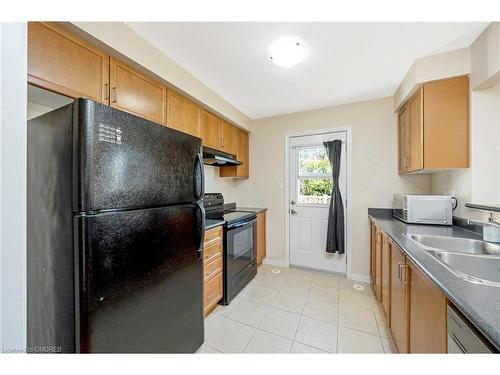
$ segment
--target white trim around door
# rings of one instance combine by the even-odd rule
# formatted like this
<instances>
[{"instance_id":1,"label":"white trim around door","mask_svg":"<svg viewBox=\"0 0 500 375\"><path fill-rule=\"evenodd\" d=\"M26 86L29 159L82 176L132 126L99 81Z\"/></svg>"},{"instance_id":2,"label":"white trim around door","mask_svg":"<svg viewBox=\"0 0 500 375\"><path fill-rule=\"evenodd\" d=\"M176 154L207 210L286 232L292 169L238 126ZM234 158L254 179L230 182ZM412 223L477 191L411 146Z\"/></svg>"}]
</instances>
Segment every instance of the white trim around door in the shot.
<instances>
[{"instance_id":1,"label":"white trim around door","mask_svg":"<svg viewBox=\"0 0 500 375\"><path fill-rule=\"evenodd\" d=\"M352 257L352 131L350 126L309 131L290 133L285 134L285 157L284 170L285 174L284 195L284 210L283 214L285 219L285 266L289 267L290 261L290 249L289 232L290 226L289 213L290 191L289 184L290 174L289 170L290 154L290 139L294 137L312 135L317 135L329 133L342 132L346 132L346 158L347 166L346 175L347 193L345 198L346 202L346 245L347 273L347 278L351 279L353 277L351 269Z\"/></svg>"}]
</instances>

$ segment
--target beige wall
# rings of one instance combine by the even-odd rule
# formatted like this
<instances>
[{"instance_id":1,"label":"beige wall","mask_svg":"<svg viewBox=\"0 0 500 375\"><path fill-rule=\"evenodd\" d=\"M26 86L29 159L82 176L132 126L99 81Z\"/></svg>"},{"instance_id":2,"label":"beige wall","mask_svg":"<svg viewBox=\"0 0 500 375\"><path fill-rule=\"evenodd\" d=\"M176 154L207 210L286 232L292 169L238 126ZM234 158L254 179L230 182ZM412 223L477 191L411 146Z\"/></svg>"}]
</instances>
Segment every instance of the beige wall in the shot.
<instances>
[{"instance_id":1,"label":"beige wall","mask_svg":"<svg viewBox=\"0 0 500 375\"><path fill-rule=\"evenodd\" d=\"M464 207L465 203L470 202L482 204L500 204L500 84L491 88L471 92L470 152L470 168L434 174L431 177L431 184L432 192L436 194L453 191L459 202L458 209L454 212L457 216L481 219L486 219L487 213L471 210Z\"/></svg>"},{"instance_id":2,"label":"beige wall","mask_svg":"<svg viewBox=\"0 0 500 375\"><path fill-rule=\"evenodd\" d=\"M471 87L474 89L484 88L494 86L500 82L500 22L494 22L488 26L478 38L474 42L471 47Z\"/></svg>"},{"instance_id":3,"label":"beige wall","mask_svg":"<svg viewBox=\"0 0 500 375\"><path fill-rule=\"evenodd\" d=\"M455 214L459 216L486 220L487 213L468 209L464 207L465 203L470 202L482 204L500 204L500 78L500 23L492 23L473 43L470 48L471 70L470 74L471 80L470 107L471 111L470 128L470 168L432 175L431 180L432 193L441 193L445 191L453 191L459 199L459 206Z\"/></svg>"},{"instance_id":4,"label":"beige wall","mask_svg":"<svg viewBox=\"0 0 500 375\"><path fill-rule=\"evenodd\" d=\"M418 88L421 85L425 82L468 74L470 73L470 48L463 48L455 50L425 57L418 59L414 62L407 73L393 96L394 104L394 110L397 110Z\"/></svg>"},{"instance_id":5,"label":"beige wall","mask_svg":"<svg viewBox=\"0 0 500 375\"><path fill-rule=\"evenodd\" d=\"M237 192L235 180L232 178L223 178L219 177L219 167L204 165L205 181L205 192L211 193L215 192L222 193L224 197L226 203L235 202L237 201Z\"/></svg>"},{"instance_id":6,"label":"beige wall","mask_svg":"<svg viewBox=\"0 0 500 375\"><path fill-rule=\"evenodd\" d=\"M285 141L285 134L310 130L343 127L352 127L352 274L358 277L369 277L369 230L367 216L367 207L391 207L393 193L401 192L410 193L428 193L430 189L430 177L425 175L413 176L399 176L397 172L397 145L396 116L393 112L393 102L391 97L380 99L268 118L254 121L253 126L254 131L250 139L251 152L250 157L250 180L237 182L237 199L240 204L247 205L263 206L268 208L267 241L267 259L278 263L285 261L285 219L284 215Z\"/></svg>"}]
</instances>

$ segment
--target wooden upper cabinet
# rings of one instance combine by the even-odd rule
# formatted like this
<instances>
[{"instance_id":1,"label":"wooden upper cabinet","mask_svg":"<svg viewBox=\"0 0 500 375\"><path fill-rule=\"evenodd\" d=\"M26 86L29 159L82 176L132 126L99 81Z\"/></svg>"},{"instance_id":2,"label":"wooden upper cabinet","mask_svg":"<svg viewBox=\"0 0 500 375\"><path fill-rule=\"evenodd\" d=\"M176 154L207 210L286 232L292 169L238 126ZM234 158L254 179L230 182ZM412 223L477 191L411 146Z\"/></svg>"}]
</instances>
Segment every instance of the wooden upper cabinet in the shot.
<instances>
[{"instance_id":1,"label":"wooden upper cabinet","mask_svg":"<svg viewBox=\"0 0 500 375\"><path fill-rule=\"evenodd\" d=\"M446 299L437 286L433 284L416 265L407 259L407 263L410 270L410 277L406 276L407 282L410 282L410 291L409 336L409 353L447 353L447 303Z\"/></svg>"},{"instance_id":2,"label":"wooden upper cabinet","mask_svg":"<svg viewBox=\"0 0 500 375\"><path fill-rule=\"evenodd\" d=\"M420 89L408 103L409 127L409 149L408 172L411 172L420 170L424 168L423 159L423 99L422 92Z\"/></svg>"},{"instance_id":3,"label":"wooden upper cabinet","mask_svg":"<svg viewBox=\"0 0 500 375\"><path fill-rule=\"evenodd\" d=\"M221 149L225 152L236 156L238 149L238 128L224 120L222 120L222 138L221 136L222 142Z\"/></svg>"},{"instance_id":4,"label":"wooden upper cabinet","mask_svg":"<svg viewBox=\"0 0 500 375\"><path fill-rule=\"evenodd\" d=\"M382 275L381 285L382 299L382 306L386 316L390 325L390 317L391 309L390 311L391 301L391 250L389 242L389 237L384 233L382 233L382 251L381 255L382 259L381 261Z\"/></svg>"},{"instance_id":5,"label":"wooden upper cabinet","mask_svg":"<svg viewBox=\"0 0 500 375\"><path fill-rule=\"evenodd\" d=\"M200 120L201 132L203 141L203 145L210 148L221 150L222 126L221 119L213 114L201 108L200 116Z\"/></svg>"},{"instance_id":6,"label":"wooden upper cabinet","mask_svg":"<svg viewBox=\"0 0 500 375\"><path fill-rule=\"evenodd\" d=\"M449 168L469 168L469 76L455 78L423 84L424 96L423 102L424 112L423 117L424 127L424 167L428 169Z\"/></svg>"},{"instance_id":7,"label":"wooden upper cabinet","mask_svg":"<svg viewBox=\"0 0 500 375\"><path fill-rule=\"evenodd\" d=\"M109 56L99 49L80 39L53 23L28 22L28 83L74 98L85 97L103 103L108 103L109 81Z\"/></svg>"},{"instance_id":8,"label":"wooden upper cabinet","mask_svg":"<svg viewBox=\"0 0 500 375\"><path fill-rule=\"evenodd\" d=\"M409 311L409 282L410 274L406 266L406 258L401 249L391 240L389 240L390 252L390 261L391 267L390 276L391 280L390 291L391 298L390 311L390 325L395 344L399 353L408 353Z\"/></svg>"},{"instance_id":9,"label":"wooden upper cabinet","mask_svg":"<svg viewBox=\"0 0 500 375\"><path fill-rule=\"evenodd\" d=\"M117 108L134 114L149 120L162 124L166 124L166 87L118 60L110 57L110 84L111 88L110 95L110 105Z\"/></svg>"},{"instance_id":10,"label":"wooden upper cabinet","mask_svg":"<svg viewBox=\"0 0 500 375\"><path fill-rule=\"evenodd\" d=\"M408 170L409 161L410 139L409 118L408 113L408 109L406 105L398 115L398 131L399 153L399 173L406 173Z\"/></svg>"},{"instance_id":11,"label":"wooden upper cabinet","mask_svg":"<svg viewBox=\"0 0 500 375\"><path fill-rule=\"evenodd\" d=\"M193 102L179 94L171 90L168 90L168 97L167 126L188 134L198 137L201 137L200 121L200 108Z\"/></svg>"},{"instance_id":12,"label":"wooden upper cabinet","mask_svg":"<svg viewBox=\"0 0 500 375\"><path fill-rule=\"evenodd\" d=\"M219 177L228 177L249 178L249 134L245 131L241 129L238 129L237 144L237 149L236 156L237 160L241 161L243 165L234 166L220 167Z\"/></svg>"},{"instance_id":13,"label":"wooden upper cabinet","mask_svg":"<svg viewBox=\"0 0 500 375\"><path fill-rule=\"evenodd\" d=\"M429 171L442 169L465 168L469 167L469 77L464 76L455 78L447 79L425 83L417 92L402 108L398 115L399 161L399 173L407 173L421 171Z\"/></svg>"}]
</instances>

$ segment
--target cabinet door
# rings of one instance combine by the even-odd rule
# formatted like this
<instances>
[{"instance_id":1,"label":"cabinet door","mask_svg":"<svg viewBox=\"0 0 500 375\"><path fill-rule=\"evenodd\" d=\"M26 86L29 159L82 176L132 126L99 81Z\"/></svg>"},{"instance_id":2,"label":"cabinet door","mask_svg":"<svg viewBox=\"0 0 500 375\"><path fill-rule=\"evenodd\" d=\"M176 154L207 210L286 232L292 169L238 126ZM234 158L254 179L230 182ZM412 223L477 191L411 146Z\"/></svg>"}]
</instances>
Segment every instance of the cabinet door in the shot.
<instances>
[{"instance_id":1,"label":"cabinet door","mask_svg":"<svg viewBox=\"0 0 500 375\"><path fill-rule=\"evenodd\" d=\"M376 238L375 255L375 283L374 290L377 297L379 301L382 301L382 233L377 226Z\"/></svg>"},{"instance_id":2,"label":"cabinet door","mask_svg":"<svg viewBox=\"0 0 500 375\"><path fill-rule=\"evenodd\" d=\"M266 212L262 212L257 215L257 263L259 266L266 255Z\"/></svg>"},{"instance_id":3,"label":"cabinet door","mask_svg":"<svg viewBox=\"0 0 500 375\"><path fill-rule=\"evenodd\" d=\"M211 113L207 111L202 109L201 114L200 120L203 143L203 145L214 149L221 150L221 137L222 139L221 119Z\"/></svg>"},{"instance_id":4,"label":"cabinet door","mask_svg":"<svg viewBox=\"0 0 500 375\"><path fill-rule=\"evenodd\" d=\"M111 87L110 100L110 106L123 110L152 121L162 124L166 124L166 87L119 61L111 57L110 62L110 83Z\"/></svg>"},{"instance_id":5,"label":"cabinet door","mask_svg":"<svg viewBox=\"0 0 500 375\"><path fill-rule=\"evenodd\" d=\"M425 128L424 137L424 164L426 169L441 168L469 168L469 78L467 76L431 82L424 84L423 92L424 102L424 124Z\"/></svg>"},{"instance_id":6,"label":"cabinet door","mask_svg":"<svg viewBox=\"0 0 500 375\"><path fill-rule=\"evenodd\" d=\"M195 103L175 92L171 90L168 90L168 97L167 126L171 127L182 132L198 137L201 136L199 116L200 109Z\"/></svg>"},{"instance_id":7,"label":"cabinet door","mask_svg":"<svg viewBox=\"0 0 500 375\"><path fill-rule=\"evenodd\" d=\"M407 172L409 165L409 152L410 146L409 142L410 138L409 139L410 134L409 127L408 107L406 105L399 114L398 117L398 133L399 155L399 173L403 173Z\"/></svg>"},{"instance_id":8,"label":"cabinet door","mask_svg":"<svg viewBox=\"0 0 500 375\"><path fill-rule=\"evenodd\" d=\"M243 164L237 167L237 177L249 177L249 134L245 131L240 129L238 132L238 160L242 162Z\"/></svg>"},{"instance_id":9,"label":"cabinet door","mask_svg":"<svg viewBox=\"0 0 500 375\"><path fill-rule=\"evenodd\" d=\"M74 98L84 97L107 104L108 100L109 78L109 56L93 46L74 36L63 29L52 23L28 22L28 83Z\"/></svg>"},{"instance_id":10,"label":"cabinet door","mask_svg":"<svg viewBox=\"0 0 500 375\"><path fill-rule=\"evenodd\" d=\"M447 316L447 304L446 299L440 291L423 273L417 266L407 259L407 263L411 271L410 277L402 275L405 279L410 281L410 303L409 326L409 353L447 353L447 324L446 320Z\"/></svg>"},{"instance_id":11,"label":"cabinet door","mask_svg":"<svg viewBox=\"0 0 500 375\"><path fill-rule=\"evenodd\" d=\"M382 288L381 286L382 294L382 304L387 320L390 325L390 321L391 289L391 249L389 244L389 240L388 236L384 233L382 233L382 267Z\"/></svg>"},{"instance_id":12,"label":"cabinet door","mask_svg":"<svg viewBox=\"0 0 500 375\"><path fill-rule=\"evenodd\" d=\"M405 256L399 247L390 239L391 255L391 290L390 325L393 338L399 353L408 353L408 319L409 293L408 282L403 283L402 275L403 267L405 267ZM407 270L406 279L409 280L410 274Z\"/></svg>"},{"instance_id":13,"label":"cabinet door","mask_svg":"<svg viewBox=\"0 0 500 375\"><path fill-rule=\"evenodd\" d=\"M409 160L407 168L408 172L420 170L424 168L423 159L423 107L422 90L419 90L412 99L411 98L408 104L409 126Z\"/></svg>"},{"instance_id":14,"label":"cabinet door","mask_svg":"<svg viewBox=\"0 0 500 375\"><path fill-rule=\"evenodd\" d=\"M375 263L375 259L376 237L376 228L374 223L370 220L370 272L372 283L373 285L375 282L375 272L376 268Z\"/></svg>"},{"instance_id":15,"label":"cabinet door","mask_svg":"<svg viewBox=\"0 0 500 375\"><path fill-rule=\"evenodd\" d=\"M238 129L238 147L236 155L237 159L244 164L237 166L225 167L221 167L219 173L220 177L232 177L249 178L249 134L245 131L241 129Z\"/></svg>"},{"instance_id":16,"label":"cabinet door","mask_svg":"<svg viewBox=\"0 0 500 375\"><path fill-rule=\"evenodd\" d=\"M236 155L238 150L238 128L224 120L222 120L222 150L227 153L231 154Z\"/></svg>"}]
</instances>

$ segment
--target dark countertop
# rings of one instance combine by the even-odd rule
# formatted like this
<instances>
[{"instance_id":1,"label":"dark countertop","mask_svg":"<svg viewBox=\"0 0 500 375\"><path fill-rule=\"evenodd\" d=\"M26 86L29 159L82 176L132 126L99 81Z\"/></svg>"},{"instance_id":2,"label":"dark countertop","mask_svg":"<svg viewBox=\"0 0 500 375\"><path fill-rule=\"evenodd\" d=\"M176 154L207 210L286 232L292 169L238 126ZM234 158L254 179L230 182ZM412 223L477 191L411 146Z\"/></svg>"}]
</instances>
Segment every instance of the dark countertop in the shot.
<instances>
[{"instance_id":1,"label":"dark countertop","mask_svg":"<svg viewBox=\"0 0 500 375\"><path fill-rule=\"evenodd\" d=\"M473 325L500 350L500 288L472 283L462 280L446 268L437 260L414 242L402 234L409 233L443 236L462 237L477 239L481 239L480 235L456 226L421 225L413 224L407 224L393 217L390 209L373 209L369 208L367 213L380 227L384 232L394 240L414 263L419 266L422 270L442 291L455 306L470 320Z\"/></svg>"},{"instance_id":2,"label":"dark countertop","mask_svg":"<svg viewBox=\"0 0 500 375\"><path fill-rule=\"evenodd\" d=\"M214 228L218 226L220 226L224 224L226 222L223 220L218 220L210 219L206 219L205 228L206 230Z\"/></svg>"},{"instance_id":3,"label":"dark countertop","mask_svg":"<svg viewBox=\"0 0 500 375\"><path fill-rule=\"evenodd\" d=\"M244 207L236 206L235 210L237 211L250 212L257 214L262 212L267 211L267 208L262 208L248 207Z\"/></svg>"}]
</instances>

